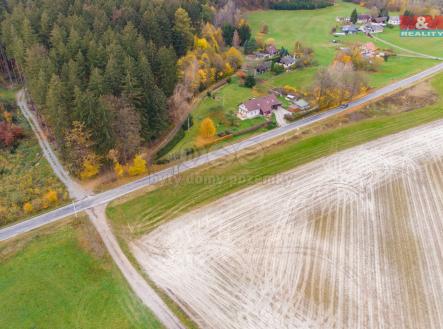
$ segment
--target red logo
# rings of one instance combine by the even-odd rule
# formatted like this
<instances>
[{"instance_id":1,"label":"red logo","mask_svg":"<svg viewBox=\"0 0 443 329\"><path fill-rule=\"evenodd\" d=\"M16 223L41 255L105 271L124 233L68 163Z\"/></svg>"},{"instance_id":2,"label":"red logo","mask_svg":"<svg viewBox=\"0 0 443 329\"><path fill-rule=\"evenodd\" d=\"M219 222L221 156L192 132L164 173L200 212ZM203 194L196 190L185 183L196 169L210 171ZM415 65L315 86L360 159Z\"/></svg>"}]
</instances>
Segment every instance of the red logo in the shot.
<instances>
[{"instance_id":1,"label":"red logo","mask_svg":"<svg viewBox=\"0 0 443 329\"><path fill-rule=\"evenodd\" d=\"M400 26L401 30L424 30L422 31L431 30L443 30L443 16L400 16Z\"/></svg>"}]
</instances>

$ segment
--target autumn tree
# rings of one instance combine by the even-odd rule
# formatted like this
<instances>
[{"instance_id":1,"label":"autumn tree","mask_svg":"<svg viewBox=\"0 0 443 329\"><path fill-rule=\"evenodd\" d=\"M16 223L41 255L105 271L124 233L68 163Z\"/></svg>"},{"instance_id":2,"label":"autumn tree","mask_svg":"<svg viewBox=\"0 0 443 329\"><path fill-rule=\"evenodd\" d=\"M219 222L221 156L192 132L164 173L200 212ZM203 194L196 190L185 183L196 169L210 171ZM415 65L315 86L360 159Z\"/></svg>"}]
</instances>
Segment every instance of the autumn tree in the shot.
<instances>
[{"instance_id":1,"label":"autumn tree","mask_svg":"<svg viewBox=\"0 0 443 329\"><path fill-rule=\"evenodd\" d=\"M0 147L9 147L14 145L17 141L18 140L24 137L23 129L15 124L11 122L4 121L0 121Z\"/></svg>"},{"instance_id":2,"label":"autumn tree","mask_svg":"<svg viewBox=\"0 0 443 329\"><path fill-rule=\"evenodd\" d=\"M33 212L33 206L31 202L27 202L25 203L24 203L23 207L23 211L27 214L29 214Z\"/></svg>"},{"instance_id":3,"label":"autumn tree","mask_svg":"<svg viewBox=\"0 0 443 329\"><path fill-rule=\"evenodd\" d=\"M130 176L135 176L143 174L147 172L147 164L145 159L139 154L140 155L136 155L133 160L133 164L128 168L128 172Z\"/></svg>"},{"instance_id":4,"label":"autumn tree","mask_svg":"<svg viewBox=\"0 0 443 329\"><path fill-rule=\"evenodd\" d=\"M213 121L208 117L209 118L205 118L201 123L199 129L199 135L204 138L207 139L211 138L215 135L216 131L216 128Z\"/></svg>"},{"instance_id":5,"label":"autumn tree","mask_svg":"<svg viewBox=\"0 0 443 329\"><path fill-rule=\"evenodd\" d=\"M80 178L84 180L91 178L95 176L99 173L101 165L100 164L99 158L93 153L91 153L84 159L82 165L82 169L80 173Z\"/></svg>"},{"instance_id":6,"label":"autumn tree","mask_svg":"<svg viewBox=\"0 0 443 329\"><path fill-rule=\"evenodd\" d=\"M95 160L97 160L97 157L93 150L94 143L92 139L92 133L88 130L86 128L84 124L78 121L74 121L71 128L68 131L65 136L65 142L67 147L70 151L66 154L66 164L71 173L72 173L76 176L80 177L80 173L85 169L85 162L89 167L89 164L95 164Z\"/></svg>"},{"instance_id":7,"label":"autumn tree","mask_svg":"<svg viewBox=\"0 0 443 329\"><path fill-rule=\"evenodd\" d=\"M316 96L318 105L322 108L336 106L345 101L348 101L357 95L366 91L368 87L366 76L361 72L355 71L350 63L346 64L338 62L325 69L321 69L317 74L312 89L312 94Z\"/></svg>"}]
</instances>

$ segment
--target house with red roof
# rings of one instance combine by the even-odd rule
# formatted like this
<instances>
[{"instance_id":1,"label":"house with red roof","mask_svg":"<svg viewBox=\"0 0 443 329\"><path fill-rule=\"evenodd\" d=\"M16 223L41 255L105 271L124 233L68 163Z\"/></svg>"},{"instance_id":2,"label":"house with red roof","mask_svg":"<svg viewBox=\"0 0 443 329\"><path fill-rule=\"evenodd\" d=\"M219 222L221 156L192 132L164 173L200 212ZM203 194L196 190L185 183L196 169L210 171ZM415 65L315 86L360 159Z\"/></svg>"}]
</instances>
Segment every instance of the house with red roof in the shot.
<instances>
[{"instance_id":1,"label":"house with red roof","mask_svg":"<svg viewBox=\"0 0 443 329\"><path fill-rule=\"evenodd\" d=\"M251 119L261 115L267 116L271 115L273 111L278 109L282 104L276 97L274 94L266 96L252 99L240 105L238 109L238 117L243 120L246 119Z\"/></svg>"}]
</instances>

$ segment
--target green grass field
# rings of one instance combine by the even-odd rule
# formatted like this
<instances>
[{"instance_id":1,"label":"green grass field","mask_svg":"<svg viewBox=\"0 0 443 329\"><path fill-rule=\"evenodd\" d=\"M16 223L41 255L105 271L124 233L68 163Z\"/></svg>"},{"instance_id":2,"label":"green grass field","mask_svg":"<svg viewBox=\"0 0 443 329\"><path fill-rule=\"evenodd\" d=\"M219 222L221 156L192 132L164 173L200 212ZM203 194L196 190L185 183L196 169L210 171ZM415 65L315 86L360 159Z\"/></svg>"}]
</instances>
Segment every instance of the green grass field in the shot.
<instances>
[{"instance_id":1,"label":"green grass field","mask_svg":"<svg viewBox=\"0 0 443 329\"><path fill-rule=\"evenodd\" d=\"M297 39L307 46L314 49L319 66L284 74L270 79L269 84L273 86L291 85L297 88L305 88L310 85L319 67L324 67L331 64L336 54L337 44L332 43L333 39L339 40L339 44L344 46L356 42L374 42L380 49L391 48L385 44L375 41L362 34L342 37L335 37L330 34L331 29L336 25L335 17L340 16L349 16L354 7L363 14L365 9L349 3L339 2L334 6L313 11L254 11L246 15L254 34L258 32L263 24L268 25L269 31L266 37L274 39L278 47L284 46L291 51ZM378 72L369 75L369 82L372 87L377 88L418 72L435 64L436 61L424 59L399 57L392 57L388 62L383 64ZM402 47L432 55L443 56L443 50L440 38L400 38L399 27L392 29L386 28L384 32L379 34L378 36Z\"/></svg>"},{"instance_id":2,"label":"green grass field","mask_svg":"<svg viewBox=\"0 0 443 329\"><path fill-rule=\"evenodd\" d=\"M0 244L0 328L16 329L31 328L78 328L87 329L162 328L160 324L132 293L119 272L110 259L95 232L87 221L66 224L62 223L56 228L52 227L15 241Z\"/></svg>"},{"instance_id":3,"label":"green grass field","mask_svg":"<svg viewBox=\"0 0 443 329\"><path fill-rule=\"evenodd\" d=\"M436 38L431 37L427 38L423 37L400 37L400 27L396 27L392 29L386 29L383 33L379 34L379 37L384 40L392 43L399 46L413 51L432 56L443 57L443 46L441 38L435 37Z\"/></svg>"},{"instance_id":4,"label":"green grass field","mask_svg":"<svg viewBox=\"0 0 443 329\"><path fill-rule=\"evenodd\" d=\"M251 185L258 181L262 178L282 172L341 150L384 136L420 125L443 117L443 96L435 104L411 111L399 112L395 111L391 112L385 111L382 103L371 106L371 117L357 122L341 123L337 125L318 133L307 134L302 137L261 150L243 160L225 161L225 163L185 172L175 180L167 182L157 189L128 201L120 204L115 202L108 207L107 213L117 233L124 239L132 239L153 229L162 223L199 206ZM439 95L443 95L443 75L439 75L431 81ZM127 231L131 227L131 234Z\"/></svg>"},{"instance_id":5,"label":"green grass field","mask_svg":"<svg viewBox=\"0 0 443 329\"><path fill-rule=\"evenodd\" d=\"M16 111L17 124L23 128L25 136L19 143L16 148L0 149L0 226L4 225L59 205L69 200L65 187L63 185L53 173L52 169L44 157L32 130L19 110ZM15 103L15 90L6 90L0 88L0 103ZM44 205L44 194L50 190L57 192L58 196L58 202ZM33 211L30 213L24 213L23 206L25 202L29 202L33 204Z\"/></svg>"}]
</instances>

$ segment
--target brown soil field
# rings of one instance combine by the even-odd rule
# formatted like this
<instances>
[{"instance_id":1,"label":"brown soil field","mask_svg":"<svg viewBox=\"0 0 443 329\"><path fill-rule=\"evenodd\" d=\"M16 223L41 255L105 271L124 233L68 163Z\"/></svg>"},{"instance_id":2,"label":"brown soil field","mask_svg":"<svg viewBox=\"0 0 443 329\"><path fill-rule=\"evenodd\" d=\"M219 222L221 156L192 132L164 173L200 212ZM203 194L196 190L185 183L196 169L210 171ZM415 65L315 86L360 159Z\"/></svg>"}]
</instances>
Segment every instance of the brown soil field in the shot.
<instances>
[{"instance_id":1,"label":"brown soil field","mask_svg":"<svg viewBox=\"0 0 443 329\"><path fill-rule=\"evenodd\" d=\"M203 207L165 224L131 244L131 250L142 267L154 282L182 306L202 328L228 329L333 328L402 328L418 329L441 328L443 324L443 190L443 120L384 138L319 160L280 175Z\"/></svg>"}]
</instances>

